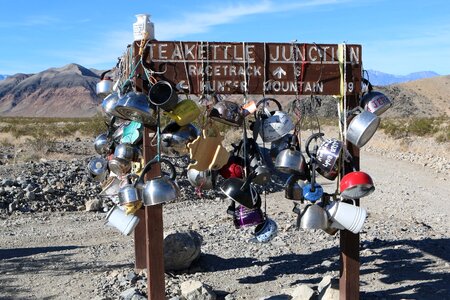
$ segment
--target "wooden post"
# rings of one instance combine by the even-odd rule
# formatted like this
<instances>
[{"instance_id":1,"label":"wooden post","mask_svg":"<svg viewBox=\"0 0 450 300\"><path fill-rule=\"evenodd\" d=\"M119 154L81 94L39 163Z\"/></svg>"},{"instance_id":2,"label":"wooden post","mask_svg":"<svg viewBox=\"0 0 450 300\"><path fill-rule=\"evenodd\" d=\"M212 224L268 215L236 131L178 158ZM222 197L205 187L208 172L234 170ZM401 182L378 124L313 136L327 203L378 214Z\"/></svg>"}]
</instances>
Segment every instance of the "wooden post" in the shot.
<instances>
[{"instance_id":1,"label":"wooden post","mask_svg":"<svg viewBox=\"0 0 450 300\"><path fill-rule=\"evenodd\" d=\"M158 300L165 299L165 280L164 263L163 240L163 214L162 205L146 206L137 213L140 218L140 223L135 230L135 269L147 268L147 287L148 299L153 300ZM156 148L151 146L150 139L151 128L144 127L143 145L144 165L156 155ZM136 68L136 76L134 80L138 92L148 93L148 88L144 84L142 77L144 73L141 64ZM145 181L160 175L160 168L159 164L154 164L145 177ZM134 60L136 64L139 59L139 46L134 42Z\"/></svg>"},{"instance_id":2,"label":"wooden post","mask_svg":"<svg viewBox=\"0 0 450 300\"><path fill-rule=\"evenodd\" d=\"M359 251L359 245L360 243L359 234L355 234L347 230L340 230L340 259L341 263L339 287L340 295L340 300L354 300L359 299L360 270ZM347 148L352 156L353 159L354 167L359 170L360 157L359 148L348 142L347 143ZM353 108L357 106L357 96L352 97L348 97L349 103L349 109ZM344 175L352 171L353 171L352 166L345 164ZM359 206L359 199L355 201L357 206Z\"/></svg>"}]
</instances>

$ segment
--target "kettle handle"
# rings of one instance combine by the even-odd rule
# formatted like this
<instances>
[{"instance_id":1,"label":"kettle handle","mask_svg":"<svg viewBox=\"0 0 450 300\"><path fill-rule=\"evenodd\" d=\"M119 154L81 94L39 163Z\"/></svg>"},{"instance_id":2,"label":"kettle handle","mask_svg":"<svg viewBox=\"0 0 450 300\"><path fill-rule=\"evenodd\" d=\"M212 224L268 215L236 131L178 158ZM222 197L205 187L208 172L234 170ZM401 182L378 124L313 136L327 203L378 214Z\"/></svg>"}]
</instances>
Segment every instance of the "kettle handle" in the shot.
<instances>
[{"instance_id":1,"label":"kettle handle","mask_svg":"<svg viewBox=\"0 0 450 300\"><path fill-rule=\"evenodd\" d=\"M142 171L142 172L135 184L136 187L139 182L144 182L144 177L148 171L150 171L152 165L159 162L161 164L165 164L169 167L170 171L170 177L169 177L171 180L175 180L176 176L176 170L173 164L168 160L163 158L158 160L158 156L147 162L147 163Z\"/></svg>"},{"instance_id":2,"label":"kettle handle","mask_svg":"<svg viewBox=\"0 0 450 300\"><path fill-rule=\"evenodd\" d=\"M259 101L258 102L256 105L257 109L259 106L260 105L265 102L270 102L268 101L274 102L277 106L278 110L281 111L282 109L282 107L279 101L274 98L264 98Z\"/></svg>"},{"instance_id":3,"label":"kettle handle","mask_svg":"<svg viewBox=\"0 0 450 300\"><path fill-rule=\"evenodd\" d=\"M316 140L324 136L324 133L320 132L319 133L315 133L313 134L309 137L308 138L305 143L305 149L306 153L310 159L311 157L312 159L312 155L309 149L310 145L312 141L312 140Z\"/></svg>"},{"instance_id":4,"label":"kettle handle","mask_svg":"<svg viewBox=\"0 0 450 300\"><path fill-rule=\"evenodd\" d=\"M106 74L112 70L112 69L105 71L101 74L100 79L103 80Z\"/></svg>"}]
</instances>

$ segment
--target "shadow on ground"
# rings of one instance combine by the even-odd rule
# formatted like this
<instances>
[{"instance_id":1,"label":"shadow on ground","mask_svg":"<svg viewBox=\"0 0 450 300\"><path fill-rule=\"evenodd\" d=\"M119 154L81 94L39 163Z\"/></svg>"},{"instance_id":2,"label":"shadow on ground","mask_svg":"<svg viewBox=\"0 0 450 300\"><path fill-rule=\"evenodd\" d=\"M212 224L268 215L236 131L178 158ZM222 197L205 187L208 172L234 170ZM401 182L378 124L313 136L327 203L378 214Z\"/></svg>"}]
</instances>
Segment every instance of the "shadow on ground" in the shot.
<instances>
[{"instance_id":1,"label":"shadow on ground","mask_svg":"<svg viewBox=\"0 0 450 300\"><path fill-rule=\"evenodd\" d=\"M32 290L17 280L20 275L27 276L31 274L40 276L44 276L50 280L54 277L74 274L77 272L95 270L95 272L103 272L109 270L130 267L130 264L112 264L100 260L80 262L71 258L85 246L52 246L48 247L40 247L22 248L0 249L0 299L18 299ZM51 299L56 297L46 297L45 299Z\"/></svg>"},{"instance_id":2,"label":"shadow on ground","mask_svg":"<svg viewBox=\"0 0 450 300\"><path fill-rule=\"evenodd\" d=\"M421 240L405 240L389 241L375 240L371 242L362 242L362 248L371 250L361 258L361 299L377 299L381 298L392 299L450 299L450 239L436 239L428 238ZM247 268L254 266L262 266L264 271L259 274L254 274L239 278L238 282L242 284L257 284L276 280L281 276L298 274L300 279L292 282L292 286L299 284L317 285L325 273L331 270L339 270L340 266L339 257L339 247L327 248L307 254L288 254L272 257L264 261L257 258L241 257L226 259L213 255L203 255L198 264L202 269L208 272ZM378 281L379 290L374 290L372 279ZM327 260L330 264L321 264ZM369 283L366 278L372 278Z\"/></svg>"}]
</instances>

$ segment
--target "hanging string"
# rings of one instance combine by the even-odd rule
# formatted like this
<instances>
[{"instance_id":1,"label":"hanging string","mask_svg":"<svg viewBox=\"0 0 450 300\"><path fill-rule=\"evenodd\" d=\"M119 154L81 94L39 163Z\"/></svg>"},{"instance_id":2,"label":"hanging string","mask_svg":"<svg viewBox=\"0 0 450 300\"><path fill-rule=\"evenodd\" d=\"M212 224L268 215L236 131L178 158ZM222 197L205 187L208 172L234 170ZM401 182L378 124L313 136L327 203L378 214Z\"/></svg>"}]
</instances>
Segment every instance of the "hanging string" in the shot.
<instances>
[{"instance_id":1,"label":"hanging string","mask_svg":"<svg viewBox=\"0 0 450 300\"><path fill-rule=\"evenodd\" d=\"M185 71L186 79L188 86L188 94L192 93L191 92L191 87L189 77L187 65L187 59L184 52L182 43L180 40L180 52L181 52L184 63L184 67Z\"/></svg>"},{"instance_id":2,"label":"hanging string","mask_svg":"<svg viewBox=\"0 0 450 300\"><path fill-rule=\"evenodd\" d=\"M244 117L243 124L243 145L244 165L244 175L246 179L248 175L247 164L247 158L248 160L247 153L247 147L248 143L247 136L247 131L246 120ZM244 89L243 91L244 95L244 99L243 104L247 104L247 95L248 91L247 82L246 53L245 48L245 42L242 42L242 47L243 55L242 53L243 59L243 65L244 71L243 69L244 83Z\"/></svg>"}]
</instances>

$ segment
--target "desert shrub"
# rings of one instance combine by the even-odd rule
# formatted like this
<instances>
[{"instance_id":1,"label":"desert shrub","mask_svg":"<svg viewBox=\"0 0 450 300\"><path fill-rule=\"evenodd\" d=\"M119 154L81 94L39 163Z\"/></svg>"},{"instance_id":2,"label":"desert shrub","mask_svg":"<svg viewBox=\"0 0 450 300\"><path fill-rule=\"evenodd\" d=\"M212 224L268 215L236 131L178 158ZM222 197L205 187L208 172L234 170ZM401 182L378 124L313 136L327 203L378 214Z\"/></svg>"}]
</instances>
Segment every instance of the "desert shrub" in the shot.
<instances>
[{"instance_id":1,"label":"desert shrub","mask_svg":"<svg viewBox=\"0 0 450 300\"><path fill-rule=\"evenodd\" d=\"M436 132L436 128L435 119L433 118L420 118L418 119L411 119L407 127L408 132L412 134L413 135L422 136L431 135L435 133Z\"/></svg>"}]
</instances>

